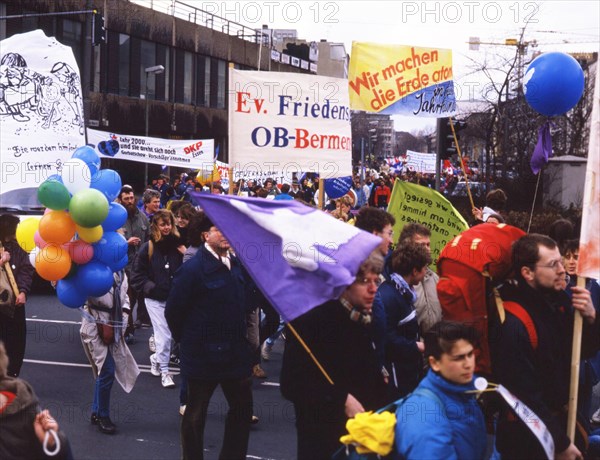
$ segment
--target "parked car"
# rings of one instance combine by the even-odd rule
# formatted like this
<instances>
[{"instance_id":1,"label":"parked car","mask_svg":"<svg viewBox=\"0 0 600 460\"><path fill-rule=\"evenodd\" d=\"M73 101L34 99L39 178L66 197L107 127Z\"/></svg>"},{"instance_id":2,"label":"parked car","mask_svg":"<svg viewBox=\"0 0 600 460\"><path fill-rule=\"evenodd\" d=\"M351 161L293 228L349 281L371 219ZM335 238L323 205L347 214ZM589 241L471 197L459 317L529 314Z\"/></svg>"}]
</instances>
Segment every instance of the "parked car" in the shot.
<instances>
[{"instance_id":1,"label":"parked car","mask_svg":"<svg viewBox=\"0 0 600 460\"><path fill-rule=\"evenodd\" d=\"M485 196L486 192L485 187L486 183L469 181L468 183L471 194L474 197L480 198ZM450 193L450 197L468 197L467 188L467 183L464 181L458 181Z\"/></svg>"}]
</instances>

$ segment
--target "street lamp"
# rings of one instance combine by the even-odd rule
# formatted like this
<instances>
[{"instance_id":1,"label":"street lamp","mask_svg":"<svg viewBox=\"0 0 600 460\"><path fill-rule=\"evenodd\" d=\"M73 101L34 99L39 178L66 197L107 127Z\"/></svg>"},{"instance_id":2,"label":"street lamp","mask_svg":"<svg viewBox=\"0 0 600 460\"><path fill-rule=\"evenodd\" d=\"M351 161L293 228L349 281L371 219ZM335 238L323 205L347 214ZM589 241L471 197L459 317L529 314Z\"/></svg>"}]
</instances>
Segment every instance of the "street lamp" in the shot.
<instances>
[{"instance_id":1,"label":"street lamp","mask_svg":"<svg viewBox=\"0 0 600 460\"><path fill-rule=\"evenodd\" d=\"M165 69L163 65L158 65L145 68L145 91L144 95L145 103L145 137L149 137L149 115L148 92L148 77L150 74L157 75L163 73ZM146 161L144 171L144 190L148 183L148 164Z\"/></svg>"}]
</instances>

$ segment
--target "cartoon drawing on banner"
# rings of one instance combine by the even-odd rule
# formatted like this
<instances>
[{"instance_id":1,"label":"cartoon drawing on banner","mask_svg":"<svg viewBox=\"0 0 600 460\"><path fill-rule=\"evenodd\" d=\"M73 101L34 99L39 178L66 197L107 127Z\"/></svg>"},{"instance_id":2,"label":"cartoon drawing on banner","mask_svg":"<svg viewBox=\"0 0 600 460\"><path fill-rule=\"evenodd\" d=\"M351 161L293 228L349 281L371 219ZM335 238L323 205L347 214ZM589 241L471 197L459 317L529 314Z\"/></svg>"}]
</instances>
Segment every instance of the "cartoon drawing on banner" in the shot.
<instances>
[{"instance_id":1,"label":"cartoon drawing on banner","mask_svg":"<svg viewBox=\"0 0 600 460\"><path fill-rule=\"evenodd\" d=\"M75 127L82 136L84 132L84 122L82 114L82 104L81 87L78 72L65 62L56 62L52 66L49 74L45 75L29 68L25 57L18 53L8 52L0 57L0 123L6 117L21 123L18 134L22 136L40 132L40 128L45 131L50 130L58 134L66 134L71 132Z\"/></svg>"},{"instance_id":2,"label":"cartoon drawing on banner","mask_svg":"<svg viewBox=\"0 0 600 460\"><path fill-rule=\"evenodd\" d=\"M0 199L3 208L17 209L23 211L41 207L37 197L37 188L50 176L60 174L64 163L69 160L75 149L86 143L81 83L77 61L71 47L62 44L53 37L47 37L41 29L14 35L0 41Z\"/></svg>"}]
</instances>

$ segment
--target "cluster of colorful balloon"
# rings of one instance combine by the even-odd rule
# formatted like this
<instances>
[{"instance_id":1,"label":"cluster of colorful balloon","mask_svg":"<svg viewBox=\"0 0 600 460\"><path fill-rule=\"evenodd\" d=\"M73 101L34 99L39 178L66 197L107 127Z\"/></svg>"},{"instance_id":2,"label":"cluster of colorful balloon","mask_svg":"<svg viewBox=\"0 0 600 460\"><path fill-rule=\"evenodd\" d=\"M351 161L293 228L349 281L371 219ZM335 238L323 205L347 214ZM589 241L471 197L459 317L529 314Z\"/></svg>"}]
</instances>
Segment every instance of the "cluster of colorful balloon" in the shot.
<instances>
[{"instance_id":1,"label":"cluster of colorful balloon","mask_svg":"<svg viewBox=\"0 0 600 460\"><path fill-rule=\"evenodd\" d=\"M113 272L123 269L127 263L127 243L124 237L115 231L123 226L127 218L127 212L124 207L112 201L117 197L122 185L119 173L109 169L100 169L100 159L92 147L84 146L75 150L71 159L63 164L61 174L50 177L38 187L38 199L47 209L38 226L29 219L22 222L17 229L17 239L24 249L31 249L30 259L40 277L49 281L57 281L57 296L64 305L73 308L81 307L88 296L100 296L109 291L113 283Z\"/></svg>"}]
</instances>

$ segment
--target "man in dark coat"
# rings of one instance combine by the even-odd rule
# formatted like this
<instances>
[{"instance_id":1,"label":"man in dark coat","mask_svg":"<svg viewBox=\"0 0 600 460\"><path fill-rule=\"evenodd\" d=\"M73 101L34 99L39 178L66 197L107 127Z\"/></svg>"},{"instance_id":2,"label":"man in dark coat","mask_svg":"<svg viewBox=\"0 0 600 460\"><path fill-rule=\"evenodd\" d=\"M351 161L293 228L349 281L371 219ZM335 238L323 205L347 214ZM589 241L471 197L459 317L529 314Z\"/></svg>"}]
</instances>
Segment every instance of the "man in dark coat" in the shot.
<instances>
[{"instance_id":1,"label":"man in dark coat","mask_svg":"<svg viewBox=\"0 0 600 460\"><path fill-rule=\"evenodd\" d=\"M281 390L284 397L292 402L295 408L298 445L297 456L299 460L312 460L329 459L339 446L339 437L345 433L345 423L348 418L366 410L375 410L387 404L385 381L374 347L370 331L371 321L371 309L380 280L379 275L383 267L383 257L374 252L362 265L354 283L347 288L339 299L330 301L317 307L293 321L293 326L333 381L329 382L293 335L288 330L281 375Z\"/></svg>"},{"instance_id":2,"label":"man in dark coat","mask_svg":"<svg viewBox=\"0 0 600 460\"><path fill-rule=\"evenodd\" d=\"M535 412L545 424L554 440L556 458L583 458L579 450L566 434L566 407L569 396L569 380L573 331L574 308L583 315L583 355L597 350L599 336L599 322L588 291L583 288L574 287L572 302L565 292L565 270L559 250L553 239L542 235L529 234L514 243L512 254L516 283L506 285L500 290L507 317L502 324L497 315L491 318L489 339L492 359L492 370L497 380ZM496 447L504 459L525 458L529 459L546 458L541 445L523 422L519 421L509 409L505 408L497 428ZM517 304L532 320L523 321L523 313L514 314L510 311L513 307L509 302Z\"/></svg>"},{"instance_id":3,"label":"man in dark coat","mask_svg":"<svg viewBox=\"0 0 600 460\"><path fill-rule=\"evenodd\" d=\"M246 338L246 319L247 309L245 277L239 262L230 252L229 242L206 216L202 215L203 220L199 226L204 243L193 258L186 262L176 273L165 310L165 316L174 339L180 344L180 365L182 374L187 380L188 387L186 408L181 425L183 459L203 459L203 436L209 402L216 387L220 385L229 405L225 426L225 431L220 458L235 459L246 459L252 409L251 374L252 364L251 350Z\"/></svg>"},{"instance_id":4,"label":"man in dark coat","mask_svg":"<svg viewBox=\"0 0 600 460\"><path fill-rule=\"evenodd\" d=\"M0 269L6 272L4 276L8 276L8 266L12 272L18 289L18 295L8 304L0 308L0 341L4 341L10 361L8 369L8 375L18 378L24 358L26 346L26 323L25 304L31 288L34 272L34 268L31 264L27 253L21 248L16 240L16 230L20 220L17 216L3 213L0 217L0 242L3 248L0 260ZM9 291L1 293L9 298Z\"/></svg>"}]
</instances>

